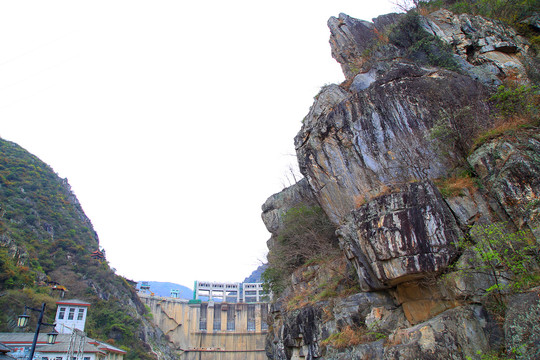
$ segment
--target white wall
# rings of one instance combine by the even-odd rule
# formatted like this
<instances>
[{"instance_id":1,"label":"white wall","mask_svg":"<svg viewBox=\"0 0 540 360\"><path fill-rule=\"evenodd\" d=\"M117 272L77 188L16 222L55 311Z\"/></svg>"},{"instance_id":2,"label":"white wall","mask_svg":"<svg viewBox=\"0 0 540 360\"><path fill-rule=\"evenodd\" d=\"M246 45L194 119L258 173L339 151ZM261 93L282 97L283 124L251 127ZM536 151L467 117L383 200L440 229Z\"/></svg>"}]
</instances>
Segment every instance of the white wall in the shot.
<instances>
[{"instance_id":1,"label":"white wall","mask_svg":"<svg viewBox=\"0 0 540 360\"><path fill-rule=\"evenodd\" d=\"M68 334L73 332L72 328L73 329L78 329L84 332L86 318L88 309L87 307L74 305L58 305L57 310L55 321L56 325L56 329L59 333L64 334Z\"/></svg>"}]
</instances>

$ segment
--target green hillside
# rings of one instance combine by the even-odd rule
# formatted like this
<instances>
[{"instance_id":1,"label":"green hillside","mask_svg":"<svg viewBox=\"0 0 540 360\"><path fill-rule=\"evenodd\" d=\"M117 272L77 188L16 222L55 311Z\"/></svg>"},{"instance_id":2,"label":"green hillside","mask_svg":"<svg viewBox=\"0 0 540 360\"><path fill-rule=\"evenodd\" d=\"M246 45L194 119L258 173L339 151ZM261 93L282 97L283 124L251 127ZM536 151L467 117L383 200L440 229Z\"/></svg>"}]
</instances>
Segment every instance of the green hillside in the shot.
<instances>
[{"instance_id":1,"label":"green hillside","mask_svg":"<svg viewBox=\"0 0 540 360\"><path fill-rule=\"evenodd\" d=\"M106 260L93 259L90 254L99 248L98 237L66 180L61 178L46 164L14 143L0 139L0 331L19 331L15 326L16 317L23 312L24 305L39 307L42 302L47 303L46 321L50 322L54 319L55 303L61 294L51 289L54 284L67 287L66 299L77 298L91 303L86 331L90 337L106 341L128 350L127 359L153 359L148 346L142 339L145 308L139 300L133 285L121 277L114 274Z\"/></svg>"}]
</instances>

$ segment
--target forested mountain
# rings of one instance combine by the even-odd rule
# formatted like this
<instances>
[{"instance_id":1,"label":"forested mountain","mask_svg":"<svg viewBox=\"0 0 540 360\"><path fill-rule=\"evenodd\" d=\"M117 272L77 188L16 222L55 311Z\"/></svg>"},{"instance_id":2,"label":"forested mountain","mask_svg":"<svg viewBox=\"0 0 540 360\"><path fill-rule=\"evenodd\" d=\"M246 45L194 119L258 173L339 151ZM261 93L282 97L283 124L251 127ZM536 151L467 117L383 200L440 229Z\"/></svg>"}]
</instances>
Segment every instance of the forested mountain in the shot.
<instances>
[{"instance_id":1,"label":"forested mountain","mask_svg":"<svg viewBox=\"0 0 540 360\"><path fill-rule=\"evenodd\" d=\"M152 341L154 352L171 352L166 346L158 350L161 339L159 333L145 318L146 309L136 295L135 284L115 274L106 260L93 258L91 253L99 249L99 239L76 197L72 192L68 181L59 177L51 167L13 142L0 139L0 331L20 331L15 327L17 315L23 313L24 305L39 307L43 302L47 304L46 321L50 322L54 319L55 303L59 298L60 291L53 290L54 285L66 288L65 298L76 298L92 303L88 317L86 331L90 337L109 342L128 350L127 359L155 359L148 343Z\"/></svg>"}]
</instances>

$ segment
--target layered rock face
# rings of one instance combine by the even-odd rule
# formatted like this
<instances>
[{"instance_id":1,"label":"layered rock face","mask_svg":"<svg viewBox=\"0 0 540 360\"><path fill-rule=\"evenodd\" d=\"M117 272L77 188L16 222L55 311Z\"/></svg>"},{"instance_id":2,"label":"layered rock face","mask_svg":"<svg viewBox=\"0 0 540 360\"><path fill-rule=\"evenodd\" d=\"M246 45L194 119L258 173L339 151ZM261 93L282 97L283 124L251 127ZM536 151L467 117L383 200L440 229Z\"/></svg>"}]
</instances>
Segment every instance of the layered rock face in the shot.
<instances>
[{"instance_id":1,"label":"layered rock face","mask_svg":"<svg viewBox=\"0 0 540 360\"><path fill-rule=\"evenodd\" d=\"M482 101L487 93L483 86L467 77L443 70L424 69L410 63L396 62L382 78L360 93L345 95L345 91L337 86L326 87L317 98L314 107L324 111L311 111L295 141L300 168L329 217L337 224L355 207L357 202L377 195L382 189L414 180L432 179L446 175L452 167L452 158L440 158L429 139L430 131L436 122L447 114L457 120L456 126L465 130L467 137L471 137L490 122L488 108ZM469 116L463 116L457 113L465 109ZM319 104L329 99L331 103Z\"/></svg>"},{"instance_id":2,"label":"layered rock face","mask_svg":"<svg viewBox=\"0 0 540 360\"><path fill-rule=\"evenodd\" d=\"M398 192L381 196L353 211L343 220L344 224L338 231L345 254L353 263L358 272L361 288L366 291L387 288L399 283L438 272L446 268L456 256L455 243L460 239L460 230L436 187L431 182L411 183Z\"/></svg>"},{"instance_id":3,"label":"layered rock face","mask_svg":"<svg viewBox=\"0 0 540 360\"><path fill-rule=\"evenodd\" d=\"M355 270L360 293L288 311L284 299L277 299L273 309L267 352L272 359L417 359L455 359L476 358L500 347L505 341L503 331L481 305L475 305L494 283L494 276L483 274L467 278L452 270L453 263L466 264L473 255L460 253L455 245L467 237L470 226L505 221L510 230L526 230L539 240L540 144L537 128L519 131L513 136L496 137L471 151L476 138L496 125L497 118L488 100L497 85L509 78L521 84L529 83L524 66L529 59L527 42L502 23L476 16L455 15L443 9L426 16L418 16L418 26L436 51L449 59L447 68L427 62L430 52L421 53L405 39L411 36L393 33L404 29L401 22L406 15L391 14L366 22L342 14L329 20L331 53L341 66L347 79L342 85L326 85L317 96L294 141L300 168L305 178L302 182L271 197L263 207L263 221L275 237L280 227L280 215L300 200L319 204L337 227L341 250ZM457 194L442 194L434 183L468 168L472 169L478 181L477 187L465 187ZM342 348L328 344L333 335L343 335L347 328L362 329L372 336L371 341ZM536 309L536 304L531 299L527 306ZM292 288L304 288L297 280ZM372 338L374 334L386 334L380 339ZM440 273L448 273L441 283Z\"/></svg>"}]
</instances>

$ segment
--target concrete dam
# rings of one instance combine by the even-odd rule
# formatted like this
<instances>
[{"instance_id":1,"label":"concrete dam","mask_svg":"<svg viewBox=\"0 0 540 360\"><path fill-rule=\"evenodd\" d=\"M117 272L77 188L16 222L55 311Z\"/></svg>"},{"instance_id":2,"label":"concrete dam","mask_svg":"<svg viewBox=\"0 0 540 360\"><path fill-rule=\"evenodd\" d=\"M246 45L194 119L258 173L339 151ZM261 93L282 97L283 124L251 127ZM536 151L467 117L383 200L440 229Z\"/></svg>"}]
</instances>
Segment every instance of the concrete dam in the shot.
<instances>
[{"instance_id":1,"label":"concrete dam","mask_svg":"<svg viewBox=\"0 0 540 360\"><path fill-rule=\"evenodd\" d=\"M194 292L194 299L188 300L169 297L160 297L147 294L138 294L142 301L149 306L153 315L153 321L158 326L181 353L180 359L185 360L263 360L267 359L265 351L265 341L268 328L266 320L268 315L269 303L263 302L259 291L255 291L259 284L249 284L254 289L246 294L233 291L219 291L221 284L223 289L231 288L231 284L199 283Z\"/></svg>"}]
</instances>

